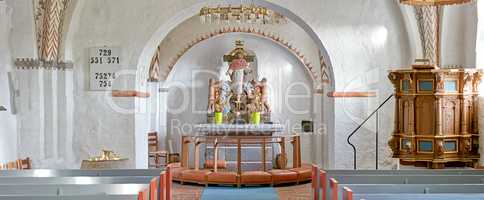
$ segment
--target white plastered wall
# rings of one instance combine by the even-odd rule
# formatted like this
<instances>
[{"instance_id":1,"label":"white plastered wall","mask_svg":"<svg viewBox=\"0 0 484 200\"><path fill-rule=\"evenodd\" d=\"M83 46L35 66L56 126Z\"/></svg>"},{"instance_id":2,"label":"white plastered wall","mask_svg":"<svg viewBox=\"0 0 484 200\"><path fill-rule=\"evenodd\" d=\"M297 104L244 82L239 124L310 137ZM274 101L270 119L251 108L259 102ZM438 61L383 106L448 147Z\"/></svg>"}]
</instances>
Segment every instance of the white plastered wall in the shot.
<instances>
[{"instance_id":1,"label":"white plastered wall","mask_svg":"<svg viewBox=\"0 0 484 200\"><path fill-rule=\"evenodd\" d=\"M105 98L105 94L89 92L87 88L87 48L95 46L119 46L123 48L124 65L126 69L134 71L136 75L123 81L123 89L148 90L146 80L149 63L156 47L169 32L180 23L197 13L200 7L216 1L174 0L154 1L111 0L101 1L78 1L72 15L71 26L66 35L65 45L66 59L75 63L72 78L72 94L66 102L72 101L72 109L65 109L72 116L72 120L66 124L72 127L74 155L73 159L77 162L97 152L104 145L133 160L133 166L144 167L144 159L136 158L145 156L145 133L150 130L150 119L143 115L148 113L146 102L129 99L116 99L115 103L137 111L136 113L122 114L113 109ZM281 7L291 14L299 17L305 24L304 29L314 30L316 39L321 41L327 51L326 58L331 61L331 66L334 73L333 85L325 86L324 94L335 89L339 91L378 91L378 98L350 99L324 99L324 104L333 106L323 106L328 129L328 142L335 147L326 150L330 161L328 168L352 168L352 154L346 142L346 135L393 90L386 77L388 69L410 65L413 59L414 51L409 43L415 39L410 39L398 1L378 0L372 1L336 0L276 0L256 2ZM393 104L388 104L381 113L380 162L382 168L392 168L394 163L390 156L387 142L393 129ZM374 168L374 127L370 125L364 128L354 140L360 152L359 165L363 168ZM12 39L18 47L13 46L14 57L29 57L30 52L23 53L19 51L34 51L35 43L30 39L33 32L23 31L33 24L25 25L21 22L14 22L14 31L16 26L23 28L12 34L21 39ZM38 131L40 124L33 123L30 127L28 120L20 124L27 130ZM141 142L139 147L135 145L135 138ZM134 160L140 162L135 165Z\"/></svg>"}]
</instances>

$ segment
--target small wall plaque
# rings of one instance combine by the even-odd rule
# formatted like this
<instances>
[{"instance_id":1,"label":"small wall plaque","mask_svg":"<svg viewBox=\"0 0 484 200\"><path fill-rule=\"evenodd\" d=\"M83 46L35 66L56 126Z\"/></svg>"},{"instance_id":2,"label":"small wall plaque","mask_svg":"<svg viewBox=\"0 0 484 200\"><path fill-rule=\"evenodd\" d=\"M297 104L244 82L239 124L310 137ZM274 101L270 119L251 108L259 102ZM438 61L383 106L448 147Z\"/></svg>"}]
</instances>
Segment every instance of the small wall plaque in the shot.
<instances>
[{"instance_id":1,"label":"small wall plaque","mask_svg":"<svg viewBox=\"0 0 484 200\"><path fill-rule=\"evenodd\" d=\"M90 75L90 89L98 91L109 91L113 89L114 82L119 76L118 72L120 71L121 67L121 49L118 47L94 47L89 49L89 53Z\"/></svg>"}]
</instances>

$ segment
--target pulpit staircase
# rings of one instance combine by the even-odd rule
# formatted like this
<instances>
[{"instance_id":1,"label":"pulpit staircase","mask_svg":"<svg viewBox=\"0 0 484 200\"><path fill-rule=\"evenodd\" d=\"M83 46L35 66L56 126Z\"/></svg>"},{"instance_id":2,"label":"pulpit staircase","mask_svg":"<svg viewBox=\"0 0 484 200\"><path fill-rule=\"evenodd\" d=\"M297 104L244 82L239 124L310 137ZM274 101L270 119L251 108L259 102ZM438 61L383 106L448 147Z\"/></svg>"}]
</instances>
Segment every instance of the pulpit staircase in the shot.
<instances>
[{"instance_id":1,"label":"pulpit staircase","mask_svg":"<svg viewBox=\"0 0 484 200\"><path fill-rule=\"evenodd\" d=\"M357 168L357 152L356 147L350 140L357 132L359 130L374 116L375 116L375 136L376 134L375 141L375 167L378 171L379 165L378 163L379 159L379 152L378 154L379 148L379 111L388 101L394 97L394 94L393 94L389 96L366 118L348 135L347 139L347 143L352 147L353 153L353 162L354 170L358 169Z\"/></svg>"}]
</instances>

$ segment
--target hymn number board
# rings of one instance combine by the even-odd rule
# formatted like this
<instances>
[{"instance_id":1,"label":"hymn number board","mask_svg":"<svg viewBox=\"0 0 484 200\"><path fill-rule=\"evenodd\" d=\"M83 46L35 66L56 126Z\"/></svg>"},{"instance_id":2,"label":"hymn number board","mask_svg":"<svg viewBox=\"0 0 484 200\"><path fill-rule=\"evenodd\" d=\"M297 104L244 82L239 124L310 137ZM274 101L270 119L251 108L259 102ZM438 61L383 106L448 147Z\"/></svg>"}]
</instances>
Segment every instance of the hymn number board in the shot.
<instances>
[{"instance_id":1,"label":"hymn number board","mask_svg":"<svg viewBox=\"0 0 484 200\"><path fill-rule=\"evenodd\" d=\"M118 73L121 69L121 49L118 47L94 47L89 49L90 78L90 89L100 91L112 90L114 82L118 77Z\"/></svg>"}]
</instances>

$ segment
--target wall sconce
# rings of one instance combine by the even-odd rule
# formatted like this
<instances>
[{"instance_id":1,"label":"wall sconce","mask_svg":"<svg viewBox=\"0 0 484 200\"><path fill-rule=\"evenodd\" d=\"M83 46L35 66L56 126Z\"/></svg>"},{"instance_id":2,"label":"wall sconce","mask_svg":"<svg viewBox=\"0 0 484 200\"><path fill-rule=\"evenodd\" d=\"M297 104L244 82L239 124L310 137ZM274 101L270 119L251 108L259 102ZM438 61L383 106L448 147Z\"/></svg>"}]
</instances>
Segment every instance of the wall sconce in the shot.
<instances>
[{"instance_id":1,"label":"wall sconce","mask_svg":"<svg viewBox=\"0 0 484 200\"><path fill-rule=\"evenodd\" d=\"M4 106L0 106L0 111L7 111L7 110Z\"/></svg>"}]
</instances>

